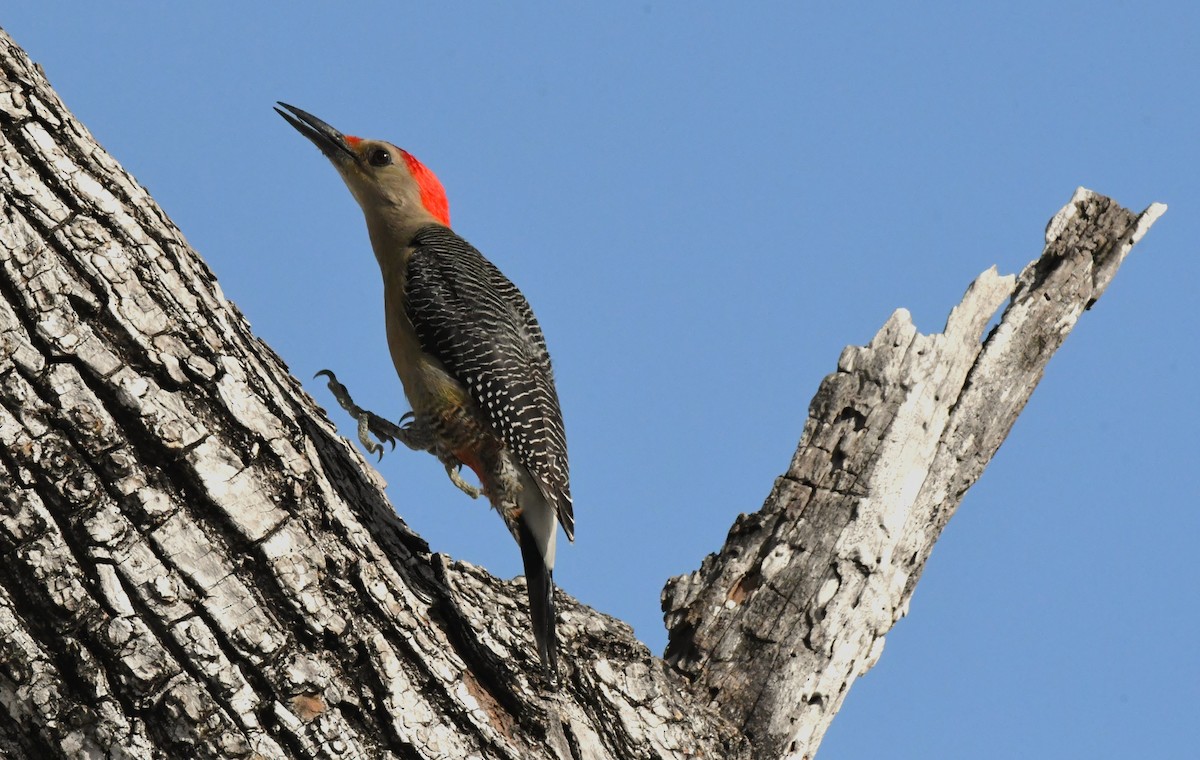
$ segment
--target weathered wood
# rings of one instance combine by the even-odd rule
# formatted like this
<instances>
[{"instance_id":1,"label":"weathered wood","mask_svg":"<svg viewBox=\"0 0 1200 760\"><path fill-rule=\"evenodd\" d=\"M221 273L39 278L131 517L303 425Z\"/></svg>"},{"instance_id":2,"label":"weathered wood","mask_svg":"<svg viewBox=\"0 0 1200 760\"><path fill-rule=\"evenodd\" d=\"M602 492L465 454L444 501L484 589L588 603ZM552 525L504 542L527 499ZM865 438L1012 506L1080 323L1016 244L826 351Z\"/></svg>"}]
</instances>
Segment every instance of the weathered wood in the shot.
<instances>
[{"instance_id":1,"label":"weathered wood","mask_svg":"<svg viewBox=\"0 0 1200 760\"><path fill-rule=\"evenodd\" d=\"M696 573L671 579L663 593L663 606L670 634L666 659L692 679L695 693L710 698L751 739L757 758L811 757L854 680L878 661L888 629L905 614L914 586L943 527L998 448L1042 376L1045 366L1082 314L1103 292L1127 253L1166 207L1156 203L1140 216L1082 188L1048 225L1045 250L1015 279L990 269L974 281L940 334L920 335L905 310L896 311L867 347L848 347L812 402L802 441L788 468L759 512L738 517L720 554L710 555ZM1009 301L997 326L984 338L985 329L1003 302Z\"/></svg>"},{"instance_id":2,"label":"weathered wood","mask_svg":"<svg viewBox=\"0 0 1200 760\"><path fill-rule=\"evenodd\" d=\"M152 200L67 112L37 68L0 31L0 555L0 753L15 757L610 758L737 758L811 755L854 678L874 662L943 525L998 446L1052 354L1084 308L1099 296L1129 248L1163 209L1134 217L1106 199L1082 191L1052 223L1048 252L1021 275L1001 325L981 345L980 334L1000 303L1014 292L1013 280L985 272L951 316L945 334L922 337L899 311L868 347L848 349L817 395L798 453L761 512L738 518L725 547L691 575L671 581L663 597L672 639L665 661L654 658L625 625L560 595L562 691L547 693L528 633L522 581L501 582L480 569L436 554L397 517L370 469L222 294L210 272Z\"/></svg>"}]
</instances>

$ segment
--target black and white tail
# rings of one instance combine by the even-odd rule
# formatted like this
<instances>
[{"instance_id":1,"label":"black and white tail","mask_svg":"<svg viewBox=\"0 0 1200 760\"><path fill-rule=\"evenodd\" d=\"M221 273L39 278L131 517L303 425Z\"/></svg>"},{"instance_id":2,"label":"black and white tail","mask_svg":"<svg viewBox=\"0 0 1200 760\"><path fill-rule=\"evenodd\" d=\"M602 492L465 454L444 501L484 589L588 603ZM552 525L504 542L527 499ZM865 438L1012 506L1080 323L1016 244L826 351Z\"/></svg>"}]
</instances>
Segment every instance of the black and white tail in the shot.
<instances>
[{"instance_id":1,"label":"black and white tail","mask_svg":"<svg viewBox=\"0 0 1200 760\"><path fill-rule=\"evenodd\" d=\"M522 492L519 498L521 513L516 532L523 560L533 634L540 659L552 682L557 682L557 640L555 624L553 572L558 525L557 515L527 473L522 472Z\"/></svg>"}]
</instances>

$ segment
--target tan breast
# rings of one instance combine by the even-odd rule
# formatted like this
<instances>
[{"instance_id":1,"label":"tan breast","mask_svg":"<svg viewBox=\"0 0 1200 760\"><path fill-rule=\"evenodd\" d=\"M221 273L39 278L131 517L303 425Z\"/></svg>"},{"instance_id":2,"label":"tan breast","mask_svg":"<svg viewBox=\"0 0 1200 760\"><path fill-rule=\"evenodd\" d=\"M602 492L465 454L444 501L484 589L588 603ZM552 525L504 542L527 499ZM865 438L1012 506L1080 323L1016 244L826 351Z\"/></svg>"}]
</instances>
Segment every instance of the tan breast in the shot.
<instances>
[{"instance_id":1,"label":"tan breast","mask_svg":"<svg viewBox=\"0 0 1200 760\"><path fill-rule=\"evenodd\" d=\"M380 265L383 276L385 317L388 346L396 370L413 411L419 415L439 412L448 406L465 406L469 404L469 396L465 388L447 372L438 360L423 351L405 309L404 295L405 289L404 265L408 259L406 254L391 266Z\"/></svg>"}]
</instances>

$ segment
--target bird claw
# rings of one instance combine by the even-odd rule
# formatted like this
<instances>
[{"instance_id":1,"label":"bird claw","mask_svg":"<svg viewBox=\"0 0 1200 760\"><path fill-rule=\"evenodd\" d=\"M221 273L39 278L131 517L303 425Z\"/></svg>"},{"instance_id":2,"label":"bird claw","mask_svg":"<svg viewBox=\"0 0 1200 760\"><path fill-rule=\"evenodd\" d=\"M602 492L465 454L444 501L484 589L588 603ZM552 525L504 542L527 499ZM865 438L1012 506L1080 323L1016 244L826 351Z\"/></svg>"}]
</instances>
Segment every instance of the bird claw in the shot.
<instances>
[{"instance_id":1,"label":"bird claw","mask_svg":"<svg viewBox=\"0 0 1200 760\"><path fill-rule=\"evenodd\" d=\"M384 450L383 444L390 444L391 450L395 450L396 438L394 431L400 431L393 423L370 412L363 412L357 421L358 437L368 453L377 454L377 461L381 461ZM375 436L380 443L371 440L371 435Z\"/></svg>"},{"instance_id":2,"label":"bird claw","mask_svg":"<svg viewBox=\"0 0 1200 760\"><path fill-rule=\"evenodd\" d=\"M482 489L474 486L463 479L459 471L462 463L446 454L435 451L435 443L432 432L428 425L422 425L411 410L400 418L398 425L378 415L363 409L354 402L345 386L339 382L332 371L325 369L318 372L314 377L326 376L328 388L340 406L356 421L359 440L368 453L377 455L377 461L381 461L384 450L383 444L389 444L394 451L397 440L413 450L435 453L445 463L447 472L453 484L473 499L482 495ZM379 442L372 440L373 435Z\"/></svg>"},{"instance_id":3,"label":"bird claw","mask_svg":"<svg viewBox=\"0 0 1200 760\"><path fill-rule=\"evenodd\" d=\"M326 369L317 372L314 378L324 375L328 377L327 386L339 404L357 423L358 438L368 453L377 455L377 461L381 460L384 449L383 444L390 444L393 451L398 440L413 448L409 440L408 426L401 427L374 413L364 410L354 402L345 386L339 382L332 371ZM406 418L412 416L411 411L401 418L401 423ZM371 439L372 434L378 439L378 443Z\"/></svg>"}]
</instances>

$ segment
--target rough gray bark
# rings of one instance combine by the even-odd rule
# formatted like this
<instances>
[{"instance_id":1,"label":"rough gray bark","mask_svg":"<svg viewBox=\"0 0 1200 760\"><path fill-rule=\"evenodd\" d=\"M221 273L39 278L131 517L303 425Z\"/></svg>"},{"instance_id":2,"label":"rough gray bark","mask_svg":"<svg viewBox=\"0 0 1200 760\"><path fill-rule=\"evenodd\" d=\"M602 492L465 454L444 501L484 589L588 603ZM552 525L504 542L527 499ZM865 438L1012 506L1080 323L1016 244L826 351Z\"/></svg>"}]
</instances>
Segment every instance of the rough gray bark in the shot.
<instances>
[{"instance_id":1,"label":"rough gray bark","mask_svg":"<svg viewBox=\"0 0 1200 760\"><path fill-rule=\"evenodd\" d=\"M672 639L666 661L654 658L625 625L560 596L563 690L547 694L529 641L521 586L433 553L395 514L363 461L223 296L207 268L148 196L66 111L40 73L0 31L0 555L0 752L15 757L743 758L811 755L852 680L877 659L885 632L900 615L941 527L1009 429L1050 355L1162 207L1136 218L1102 197L1080 192L1056 219L1048 252L1023 273L1003 322L980 348L979 333L1014 283L986 272L955 311L944 335L920 336L899 311L867 348L849 348L816 397L800 449L760 514L739 517L725 547L691 576L672 580L663 597Z\"/></svg>"}]
</instances>

